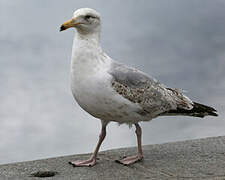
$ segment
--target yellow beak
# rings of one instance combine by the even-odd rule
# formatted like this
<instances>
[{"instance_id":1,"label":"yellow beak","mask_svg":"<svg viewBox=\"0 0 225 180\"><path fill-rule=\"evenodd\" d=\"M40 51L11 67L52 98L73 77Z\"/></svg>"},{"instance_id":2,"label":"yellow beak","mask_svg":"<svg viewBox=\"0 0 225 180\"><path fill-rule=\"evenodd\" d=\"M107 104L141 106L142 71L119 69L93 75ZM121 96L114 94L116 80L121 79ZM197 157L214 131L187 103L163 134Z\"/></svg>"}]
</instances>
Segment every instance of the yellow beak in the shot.
<instances>
[{"instance_id":1,"label":"yellow beak","mask_svg":"<svg viewBox=\"0 0 225 180\"><path fill-rule=\"evenodd\" d=\"M67 21L61 25L60 30L61 31L63 31L69 28L74 27L78 24L80 24L80 23L75 21L75 19L71 19Z\"/></svg>"}]
</instances>

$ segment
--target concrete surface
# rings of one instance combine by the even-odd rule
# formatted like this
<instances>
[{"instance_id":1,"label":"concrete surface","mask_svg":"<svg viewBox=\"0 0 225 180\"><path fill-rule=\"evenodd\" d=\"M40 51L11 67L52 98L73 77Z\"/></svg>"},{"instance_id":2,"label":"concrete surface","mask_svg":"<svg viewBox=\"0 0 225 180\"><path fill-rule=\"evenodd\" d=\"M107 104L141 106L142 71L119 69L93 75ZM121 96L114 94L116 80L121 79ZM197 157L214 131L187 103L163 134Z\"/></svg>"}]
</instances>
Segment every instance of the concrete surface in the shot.
<instances>
[{"instance_id":1,"label":"concrete surface","mask_svg":"<svg viewBox=\"0 0 225 180\"><path fill-rule=\"evenodd\" d=\"M72 179L76 180L80 179L111 180L121 179L126 180L130 180L153 179L157 180L176 179L198 179L211 180L215 179L220 180L225 179L225 136L223 137L217 137L179 142L169 143L157 145L147 145L143 147L145 157L144 161L130 166L124 166L113 161L116 159L126 155L132 155L136 153L136 148L128 148L118 149L101 152L99 156L98 164L92 168L88 167L75 167L75 168L68 164L68 161L79 159L84 159L89 157L89 154L68 156L25 162L2 165L0 167L0 180L9 179L13 180L54 179L67 180ZM55 176L42 178L34 177L35 173L39 176L49 176L53 175Z\"/></svg>"}]
</instances>

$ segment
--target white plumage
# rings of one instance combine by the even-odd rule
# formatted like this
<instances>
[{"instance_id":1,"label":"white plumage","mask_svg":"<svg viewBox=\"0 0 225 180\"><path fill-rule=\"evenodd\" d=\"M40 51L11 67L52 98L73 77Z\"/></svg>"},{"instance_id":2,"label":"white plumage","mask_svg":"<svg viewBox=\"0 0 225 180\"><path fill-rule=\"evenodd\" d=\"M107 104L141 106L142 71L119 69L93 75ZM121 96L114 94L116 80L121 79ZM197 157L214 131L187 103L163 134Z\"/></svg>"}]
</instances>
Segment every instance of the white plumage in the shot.
<instances>
[{"instance_id":1,"label":"white plumage","mask_svg":"<svg viewBox=\"0 0 225 180\"><path fill-rule=\"evenodd\" d=\"M75 12L72 19L66 22L61 27L61 31L74 26L77 30L73 43L71 67L71 87L74 98L83 109L95 117L101 119L102 125L102 130L98 144L92 157L88 160L71 162L74 166L93 166L95 163L98 150L106 134L106 126L111 120L120 123L126 123L130 125L135 124L138 142L138 155L126 158L118 161L123 164L127 165L143 159L141 144L141 129L137 122L142 121L148 121L158 116L163 115L177 114L201 116L203 115L191 110L194 109L195 104L180 91L176 89L169 88L142 72L134 68L118 63L105 54L100 45L101 19L100 14L94 10L89 8L83 8L76 11Z\"/></svg>"}]
</instances>

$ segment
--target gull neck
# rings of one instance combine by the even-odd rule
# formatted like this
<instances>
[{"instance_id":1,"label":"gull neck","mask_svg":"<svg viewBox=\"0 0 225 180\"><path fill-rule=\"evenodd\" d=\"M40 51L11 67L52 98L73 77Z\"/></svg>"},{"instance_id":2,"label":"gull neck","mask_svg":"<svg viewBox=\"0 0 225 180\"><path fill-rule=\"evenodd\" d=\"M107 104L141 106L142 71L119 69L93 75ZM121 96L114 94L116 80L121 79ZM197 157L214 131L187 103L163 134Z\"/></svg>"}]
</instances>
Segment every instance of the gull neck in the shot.
<instances>
[{"instance_id":1,"label":"gull neck","mask_svg":"<svg viewBox=\"0 0 225 180\"><path fill-rule=\"evenodd\" d=\"M91 33L82 33L78 31L77 32L76 36L75 34L75 39L78 41L87 41L87 42L95 45L100 46L100 32L98 31Z\"/></svg>"}]
</instances>

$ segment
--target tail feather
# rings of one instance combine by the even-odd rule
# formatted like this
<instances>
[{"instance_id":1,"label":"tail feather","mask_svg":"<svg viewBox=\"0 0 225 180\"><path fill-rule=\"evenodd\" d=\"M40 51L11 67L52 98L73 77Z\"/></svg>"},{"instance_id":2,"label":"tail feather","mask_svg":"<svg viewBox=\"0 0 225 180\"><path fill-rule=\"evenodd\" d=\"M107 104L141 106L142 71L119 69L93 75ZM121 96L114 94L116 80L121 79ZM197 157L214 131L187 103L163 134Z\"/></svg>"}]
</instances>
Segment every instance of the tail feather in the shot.
<instances>
[{"instance_id":1,"label":"tail feather","mask_svg":"<svg viewBox=\"0 0 225 180\"><path fill-rule=\"evenodd\" d=\"M217 112L214 108L201 104L194 102L193 103L193 108L190 110L189 110L178 108L175 110L171 110L166 113L166 115L185 115L189 116L200 117L202 118L209 115L210 116L217 116L219 115L215 112Z\"/></svg>"}]
</instances>

